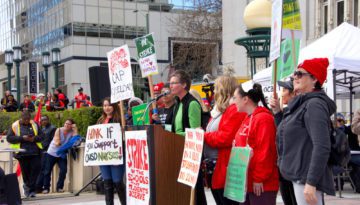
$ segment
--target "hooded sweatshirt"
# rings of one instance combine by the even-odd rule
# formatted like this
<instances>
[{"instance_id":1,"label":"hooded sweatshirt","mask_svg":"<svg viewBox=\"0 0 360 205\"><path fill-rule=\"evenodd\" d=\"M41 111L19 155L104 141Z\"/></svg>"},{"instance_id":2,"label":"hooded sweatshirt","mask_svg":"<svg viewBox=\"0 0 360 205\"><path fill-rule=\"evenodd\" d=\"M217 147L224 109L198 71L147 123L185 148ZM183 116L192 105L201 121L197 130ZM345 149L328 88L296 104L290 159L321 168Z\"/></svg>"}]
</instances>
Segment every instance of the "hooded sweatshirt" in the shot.
<instances>
[{"instance_id":1,"label":"hooded sweatshirt","mask_svg":"<svg viewBox=\"0 0 360 205\"><path fill-rule=\"evenodd\" d=\"M335 194L331 169L328 164L331 149L330 130L330 116L336 111L336 104L322 91L317 91L295 97L288 105L288 110L284 113L284 117L278 128L277 139L278 153L279 157L278 164L282 175L285 179L302 184L308 184L316 187L316 189L331 195Z\"/></svg>"},{"instance_id":2,"label":"hooded sweatshirt","mask_svg":"<svg viewBox=\"0 0 360 205\"><path fill-rule=\"evenodd\" d=\"M247 192L253 192L253 183L263 183L264 191L277 191L279 186L279 182L278 169L276 164L277 160L277 155L275 142L276 128L274 118L270 111L263 107L257 107L252 114L247 116L240 127L235 137L235 146L245 147L248 140L248 144L253 150L253 155L250 159L250 162L248 170L247 185Z\"/></svg>"}]
</instances>

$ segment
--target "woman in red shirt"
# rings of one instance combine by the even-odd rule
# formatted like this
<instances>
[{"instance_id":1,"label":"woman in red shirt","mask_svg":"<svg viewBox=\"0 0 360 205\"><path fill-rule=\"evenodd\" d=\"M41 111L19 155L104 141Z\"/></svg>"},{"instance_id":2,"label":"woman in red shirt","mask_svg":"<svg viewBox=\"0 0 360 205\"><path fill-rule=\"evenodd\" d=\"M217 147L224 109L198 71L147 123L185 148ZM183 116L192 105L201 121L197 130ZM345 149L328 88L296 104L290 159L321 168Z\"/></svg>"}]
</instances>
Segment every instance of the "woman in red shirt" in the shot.
<instances>
[{"instance_id":1,"label":"woman in red shirt","mask_svg":"<svg viewBox=\"0 0 360 205\"><path fill-rule=\"evenodd\" d=\"M276 128L273 116L266 104L261 85L257 84L247 86L240 86L235 90L234 95L236 105L239 111L248 113L248 115L244 120L235 137L235 146L244 147L248 144L253 150L253 152L248 169L247 184L247 190L246 201L239 204L250 205L275 205L277 193L279 187L278 170L276 163L277 159L277 154L275 142ZM258 106L260 100L265 107Z\"/></svg>"}]
</instances>

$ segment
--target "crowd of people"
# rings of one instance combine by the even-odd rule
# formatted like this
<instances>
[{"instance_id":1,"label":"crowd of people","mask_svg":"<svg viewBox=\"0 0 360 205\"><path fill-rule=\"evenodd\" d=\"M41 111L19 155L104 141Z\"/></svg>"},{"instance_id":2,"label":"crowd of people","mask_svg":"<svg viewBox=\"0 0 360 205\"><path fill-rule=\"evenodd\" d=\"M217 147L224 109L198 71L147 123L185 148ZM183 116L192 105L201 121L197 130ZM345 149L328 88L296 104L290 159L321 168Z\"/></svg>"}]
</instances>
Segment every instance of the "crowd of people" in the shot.
<instances>
[{"instance_id":1,"label":"crowd of people","mask_svg":"<svg viewBox=\"0 0 360 205\"><path fill-rule=\"evenodd\" d=\"M335 190L332 166L329 162L331 150L331 116L336 112L336 105L326 94L322 88L327 76L328 58L318 58L303 61L288 81L277 81L282 90L280 98L273 96L267 103L260 84L238 84L235 77L227 75L217 77L214 83L214 97L211 106L205 105L198 92L191 89L191 77L184 70L177 70L172 74L169 82L156 84L155 95L166 94L156 102L157 108L151 115L152 124L170 125L172 132L185 137L185 128L202 128L205 132L202 164L204 168L200 170L195 188L195 205L207 205L204 185L210 188L217 205L240 204L225 197L224 192L226 181L226 174L232 147L252 147L252 152L247 175L247 193L244 205L275 205L279 188L285 205L324 205L324 194L335 195ZM23 112L20 120L14 123L8 132L7 140L15 147L27 149L26 151L17 153L16 157L20 163L24 177L25 195L32 197L39 190L46 194L49 190L51 170L56 163L60 166L59 179L56 190L62 193L66 174L67 163L63 146L67 147L77 135L77 129L74 121L69 118L61 129L53 127L46 116L42 117L40 126L30 120L30 113L33 109L30 98L26 97L21 107ZM105 200L107 205L114 205L114 189L118 194L121 204L126 204L126 191L123 181L125 165L115 165L113 166L100 166L101 174L104 181ZM110 98L105 98L102 103L103 113L96 124L120 123L120 110L118 104L111 104ZM339 123L335 126L347 133L354 133L352 149L360 150L356 134L360 134L360 111L356 113L352 127ZM127 102L126 125L133 126L132 107L144 104L141 99L134 97ZM57 89L52 96L51 107L55 110L65 107L62 91ZM76 109L87 97L80 89L76 99ZM349 162L360 168L359 158L352 158ZM44 103L44 95L40 95L37 103ZM9 94L5 104L12 102ZM280 102L287 106L280 106Z\"/></svg>"},{"instance_id":2,"label":"crowd of people","mask_svg":"<svg viewBox=\"0 0 360 205\"><path fill-rule=\"evenodd\" d=\"M4 97L1 100L0 111L7 112L28 111L31 113L37 110L40 105L43 111L60 111L65 110L71 107L74 109L85 107L92 107L93 105L91 101L90 102L90 97L83 93L83 89L81 86L78 90L78 94L72 99L74 100L69 101L68 97L64 94L60 88L56 88L53 93L49 92L45 95L42 93L37 94L36 96L34 95L25 94L21 103L16 100L9 90L5 91Z\"/></svg>"}]
</instances>

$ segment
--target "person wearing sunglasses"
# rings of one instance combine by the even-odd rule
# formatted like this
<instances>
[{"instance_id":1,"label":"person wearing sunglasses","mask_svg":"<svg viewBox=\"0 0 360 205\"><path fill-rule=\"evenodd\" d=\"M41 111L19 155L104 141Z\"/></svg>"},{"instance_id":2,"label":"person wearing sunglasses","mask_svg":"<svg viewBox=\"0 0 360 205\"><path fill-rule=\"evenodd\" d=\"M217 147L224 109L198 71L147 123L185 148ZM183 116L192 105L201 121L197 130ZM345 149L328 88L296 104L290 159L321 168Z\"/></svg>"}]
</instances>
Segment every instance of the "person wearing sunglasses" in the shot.
<instances>
[{"instance_id":1,"label":"person wearing sunglasses","mask_svg":"<svg viewBox=\"0 0 360 205\"><path fill-rule=\"evenodd\" d=\"M297 204L324 205L324 193L331 195L335 195L335 191L333 181L333 176L328 161L330 154L331 147L330 130L330 116L336 111L336 103L328 97L322 88L327 76L327 70L329 63L328 58L313 58L315 59L306 60L298 66L297 70L293 74L294 91L297 96L288 104L288 109L284 114L283 119L278 128L277 137L282 143L278 145L278 155L279 153L278 163L281 175L287 180L292 181Z\"/></svg>"}]
</instances>

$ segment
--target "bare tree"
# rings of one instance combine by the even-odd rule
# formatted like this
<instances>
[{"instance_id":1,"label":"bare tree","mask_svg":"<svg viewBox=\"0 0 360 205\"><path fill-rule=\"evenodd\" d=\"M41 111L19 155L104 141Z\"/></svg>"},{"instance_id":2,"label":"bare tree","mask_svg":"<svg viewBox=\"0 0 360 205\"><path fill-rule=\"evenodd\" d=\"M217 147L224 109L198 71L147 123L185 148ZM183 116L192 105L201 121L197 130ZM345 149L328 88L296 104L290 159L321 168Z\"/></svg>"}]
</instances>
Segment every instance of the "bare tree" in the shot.
<instances>
[{"instance_id":1,"label":"bare tree","mask_svg":"<svg viewBox=\"0 0 360 205\"><path fill-rule=\"evenodd\" d=\"M195 6L191 9L187 9L181 10L177 18L170 19L171 23L175 26L171 33L175 36L179 36L180 33L184 38L175 39L177 40L173 44L173 66L177 69L181 68L186 70L194 77L202 78L202 75L206 73L212 73L212 68L218 65L219 59L221 55L222 21L222 0L185 0L185 2L191 3Z\"/></svg>"}]
</instances>

